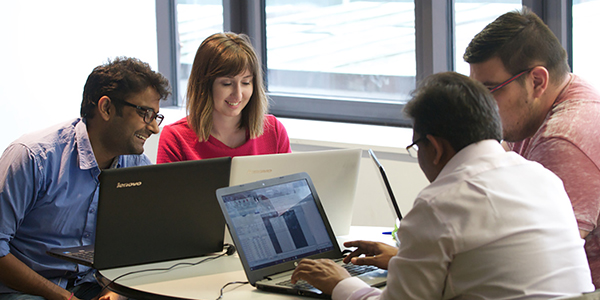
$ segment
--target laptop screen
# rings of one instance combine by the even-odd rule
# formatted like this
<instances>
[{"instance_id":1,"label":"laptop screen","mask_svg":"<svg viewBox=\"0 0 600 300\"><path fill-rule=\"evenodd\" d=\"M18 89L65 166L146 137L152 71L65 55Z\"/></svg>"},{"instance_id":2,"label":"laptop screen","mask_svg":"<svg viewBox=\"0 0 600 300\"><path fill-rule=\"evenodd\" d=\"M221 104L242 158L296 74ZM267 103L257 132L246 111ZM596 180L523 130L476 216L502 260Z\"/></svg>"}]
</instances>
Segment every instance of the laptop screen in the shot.
<instances>
[{"instance_id":1,"label":"laptop screen","mask_svg":"<svg viewBox=\"0 0 600 300\"><path fill-rule=\"evenodd\" d=\"M222 199L233 228L239 238L239 245L245 254L250 270L255 270L333 250L334 245L330 238L308 183L305 179L301 179L246 191L223 195Z\"/></svg>"}]
</instances>

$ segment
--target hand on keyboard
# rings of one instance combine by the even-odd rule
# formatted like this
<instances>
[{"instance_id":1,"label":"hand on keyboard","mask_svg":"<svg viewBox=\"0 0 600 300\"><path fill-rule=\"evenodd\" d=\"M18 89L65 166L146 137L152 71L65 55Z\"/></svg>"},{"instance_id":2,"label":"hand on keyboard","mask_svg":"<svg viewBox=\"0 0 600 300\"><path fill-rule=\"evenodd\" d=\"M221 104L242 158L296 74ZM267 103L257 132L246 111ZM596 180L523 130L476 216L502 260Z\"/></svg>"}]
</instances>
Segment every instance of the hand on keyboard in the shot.
<instances>
[{"instance_id":1,"label":"hand on keyboard","mask_svg":"<svg viewBox=\"0 0 600 300\"><path fill-rule=\"evenodd\" d=\"M324 293L330 295L337 284L344 279L351 276L347 270L330 259L319 259L315 260L307 259L302 259L299 263L291 277L291 281L294 285L297 281L303 279L309 284L320 290Z\"/></svg>"},{"instance_id":2,"label":"hand on keyboard","mask_svg":"<svg viewBox=\"0 0 600 300\"><path fill-rule=\"evenodd\" d=\"M344 263L352 263L356 265L372 265L387 270L388 264L390 259L397 254L398 248L380 242L364 241L349 241L344 243L344 247L356 247L358 248L344 258ZM359 256L364 255L364 258Z\"/></svg>"}]
</instances>

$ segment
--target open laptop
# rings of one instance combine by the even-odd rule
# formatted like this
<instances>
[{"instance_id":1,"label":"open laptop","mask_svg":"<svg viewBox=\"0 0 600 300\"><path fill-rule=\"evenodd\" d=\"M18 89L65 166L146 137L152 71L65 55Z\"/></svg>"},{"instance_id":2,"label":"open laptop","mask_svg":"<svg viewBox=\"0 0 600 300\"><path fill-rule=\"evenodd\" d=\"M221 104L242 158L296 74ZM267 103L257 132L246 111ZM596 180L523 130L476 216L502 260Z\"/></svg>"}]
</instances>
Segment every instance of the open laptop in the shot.
<instances>
[{"instance_id":1,"label":"open laptop","mask_svg":"<svg viewBox=\"0 0 600 300\"><path fill-rule=\"evenodd\" d=\"M215 195L215 189L228 186L231 157L220 158L103 170L99 176L100 184L95 241L94 245L72 248L52 249L49 254L80 264L91 266L97 269L105 269L200 256L223 250L225 222ZM84 251L93 249L93 254Z\"/></svg>"},{"instance_id":2,"label":"open laptop","mask_svg":"<svg viewBox=\"0 0 600 300\"><path fill-rule=\"evenodd\" d=\"M266 155L233 157L232 163L230 185L231 186L302 172L308 173L319 193L324 208L336 235L340 236L349 234L353 212L353 205L355 196L362 151L361 149L342 149L340 150L330 150Z\"/></svg>"},{"instance_id":3,"label":"open laptop","mask_svg":"<svg viewBox=\"0 0 600 300\"><path fill-rule=\"evenodd\" d=\"M398 221L402 220L403 217L398 204L395 197L390 183L388 179L387 175L383 166L378 159L372 149L369 149L368 152L376 166L379 171L380 177L385 188L386 192L386 197L388 200L388 202L393 209L397 217Z\"/></svg>"},{"instance_id":4,"label":"open laptop","mask_svg":"<svg viewBox=\"0 0 600 300\"><path fill-rule=\"evenodd\" d=\"M336 260L342 265L342 253L323 209L316 191L308 174L304 172L241 185L218 189L217 197L249 282L259 289L276 292L326 298L330 297L306 283L292 285L289 281L296 265L302 258L327 258ZM358 277L373 286L385 286L387 272L372 266L351 266L368 271Z\"/></svg>"}]
</instances>

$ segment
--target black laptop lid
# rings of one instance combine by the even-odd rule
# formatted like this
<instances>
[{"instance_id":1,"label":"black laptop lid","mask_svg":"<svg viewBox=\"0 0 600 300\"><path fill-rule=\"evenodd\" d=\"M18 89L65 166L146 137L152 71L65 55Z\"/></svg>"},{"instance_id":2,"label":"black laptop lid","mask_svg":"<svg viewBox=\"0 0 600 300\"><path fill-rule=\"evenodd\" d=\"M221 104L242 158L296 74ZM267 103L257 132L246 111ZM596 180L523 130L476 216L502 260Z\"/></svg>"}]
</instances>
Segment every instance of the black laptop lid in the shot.
<instances>
[{"instance_id":1,"label":"black laptop lid","mask_svg":"<svg viewBox=\"0 0 600 300\"><path fill-rule=\"evenodd\" d=\"M249 281L253 285L257 281L278 273L294 269L296 263L303 258L342 258L339 247L311 180L306 172L289 175L221 189L217 190L217 196Z\"/></svg>"},{"instance_id":2,"label":"black laptop lid","mask_svg":"<svg viewBox=\"0 0 600 300\"><path fill-rule=\"evenodd\" d=\"M216 190L229 184L231 157L211 159L105 170L100 175L100 189L94 255L94 268L103 269L200 256L223 250L225 223L215 195Z\"/></svg>"},{"instance_id":3,"label":"black laptop lid","mask_svg":"<svg viewBox=\"0 0 600 300\"><path fill-rule=\"evenodd\" d=\"M396 215L398 220L402 220L403 217L399 206L397 202L390 183L385 170L383 166L371 148L368 151L379 172L381 180L386 190L386 198L388 199L388 203L393 209Z\"/></svg>"}]
</instances>

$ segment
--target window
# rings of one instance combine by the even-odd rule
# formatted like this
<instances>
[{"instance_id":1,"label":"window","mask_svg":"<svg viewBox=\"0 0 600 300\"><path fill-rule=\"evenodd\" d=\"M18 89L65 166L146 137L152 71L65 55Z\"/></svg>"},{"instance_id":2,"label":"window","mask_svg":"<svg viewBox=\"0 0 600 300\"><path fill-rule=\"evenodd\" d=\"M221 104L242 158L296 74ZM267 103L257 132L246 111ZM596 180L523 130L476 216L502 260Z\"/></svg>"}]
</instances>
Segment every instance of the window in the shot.
<instances>
[{"instance_id":1,"label":"window","mask_svg":"<svg viewBox=\"0 0 600 300\"><path fill-rule=\"evenodd\" d=\"M600 78L597 74L597 64L589 63L596 61L597 51L597 39L594 35L593 30L600 27L600 20L597 15L600 10L600 0L573 0L573 72L582 77L596 87L600 89Z\"/></svg>"},{"instance_id":2,"label":"window","mask_svg":"<svg viewBox=\"0 0 600 300\"><path fill-rule=\"evenodd\" d=\"M266 0L265 6L267 75L268 90L274 102L270 111L280 116L375 124L408 125L401 112L402 106L409 98L409 92L415 88L416 63L415 56L415 1L393 1L389 0L371 1L334 1L304 0L300 1Z\"/></svg>"},{"instance_id":3,"label":"window","mask_svg":"<svg viewBox=\"0 0 600 300\"><path fill-rule=\"evenodd\" d=\"M433 73L452 70L469 75L469 66L461 59L470 40L490 22L503 13L528 6L542 18L556 34L569 52L571 48L570 23L574 21L574 51L576 71L589 79L594 75L587 61L592 59L593 39L587 38L581 28L593 28L594 12L600 8L599 0L487 0L253 0L157 0L157 21L160 25L162 3L176 3L169 18L175 19L176 38L171 38L177 46L170 59L179 67L174 72L179 95L177 105L181 105L194 55L202 40L212 33L222 31L244 32L249 35L265 67L265 80L272 103L270 111L277 116L295 118L397 126L410 126L410 122L403 117L402 108L419 80ZM160 53L161 43L159 24L159 70L164 57ZM575 18L570 15L571 1Z\"/></svg>"},{"instance_id":4,"label":"window","mask_svg":"<svg viewBox=\"0 0 600 300\"><path fill-rule=\"evenodd\" d=\"M266 15L268 83L268 92L319 96L357 98L361 101L376 100L387 100L404 103L409 97L408 92L414 88L416 71L415 58L414 2L405 1L303 1L267 0L266 5Z\"/></svg>"}]
</instances>

